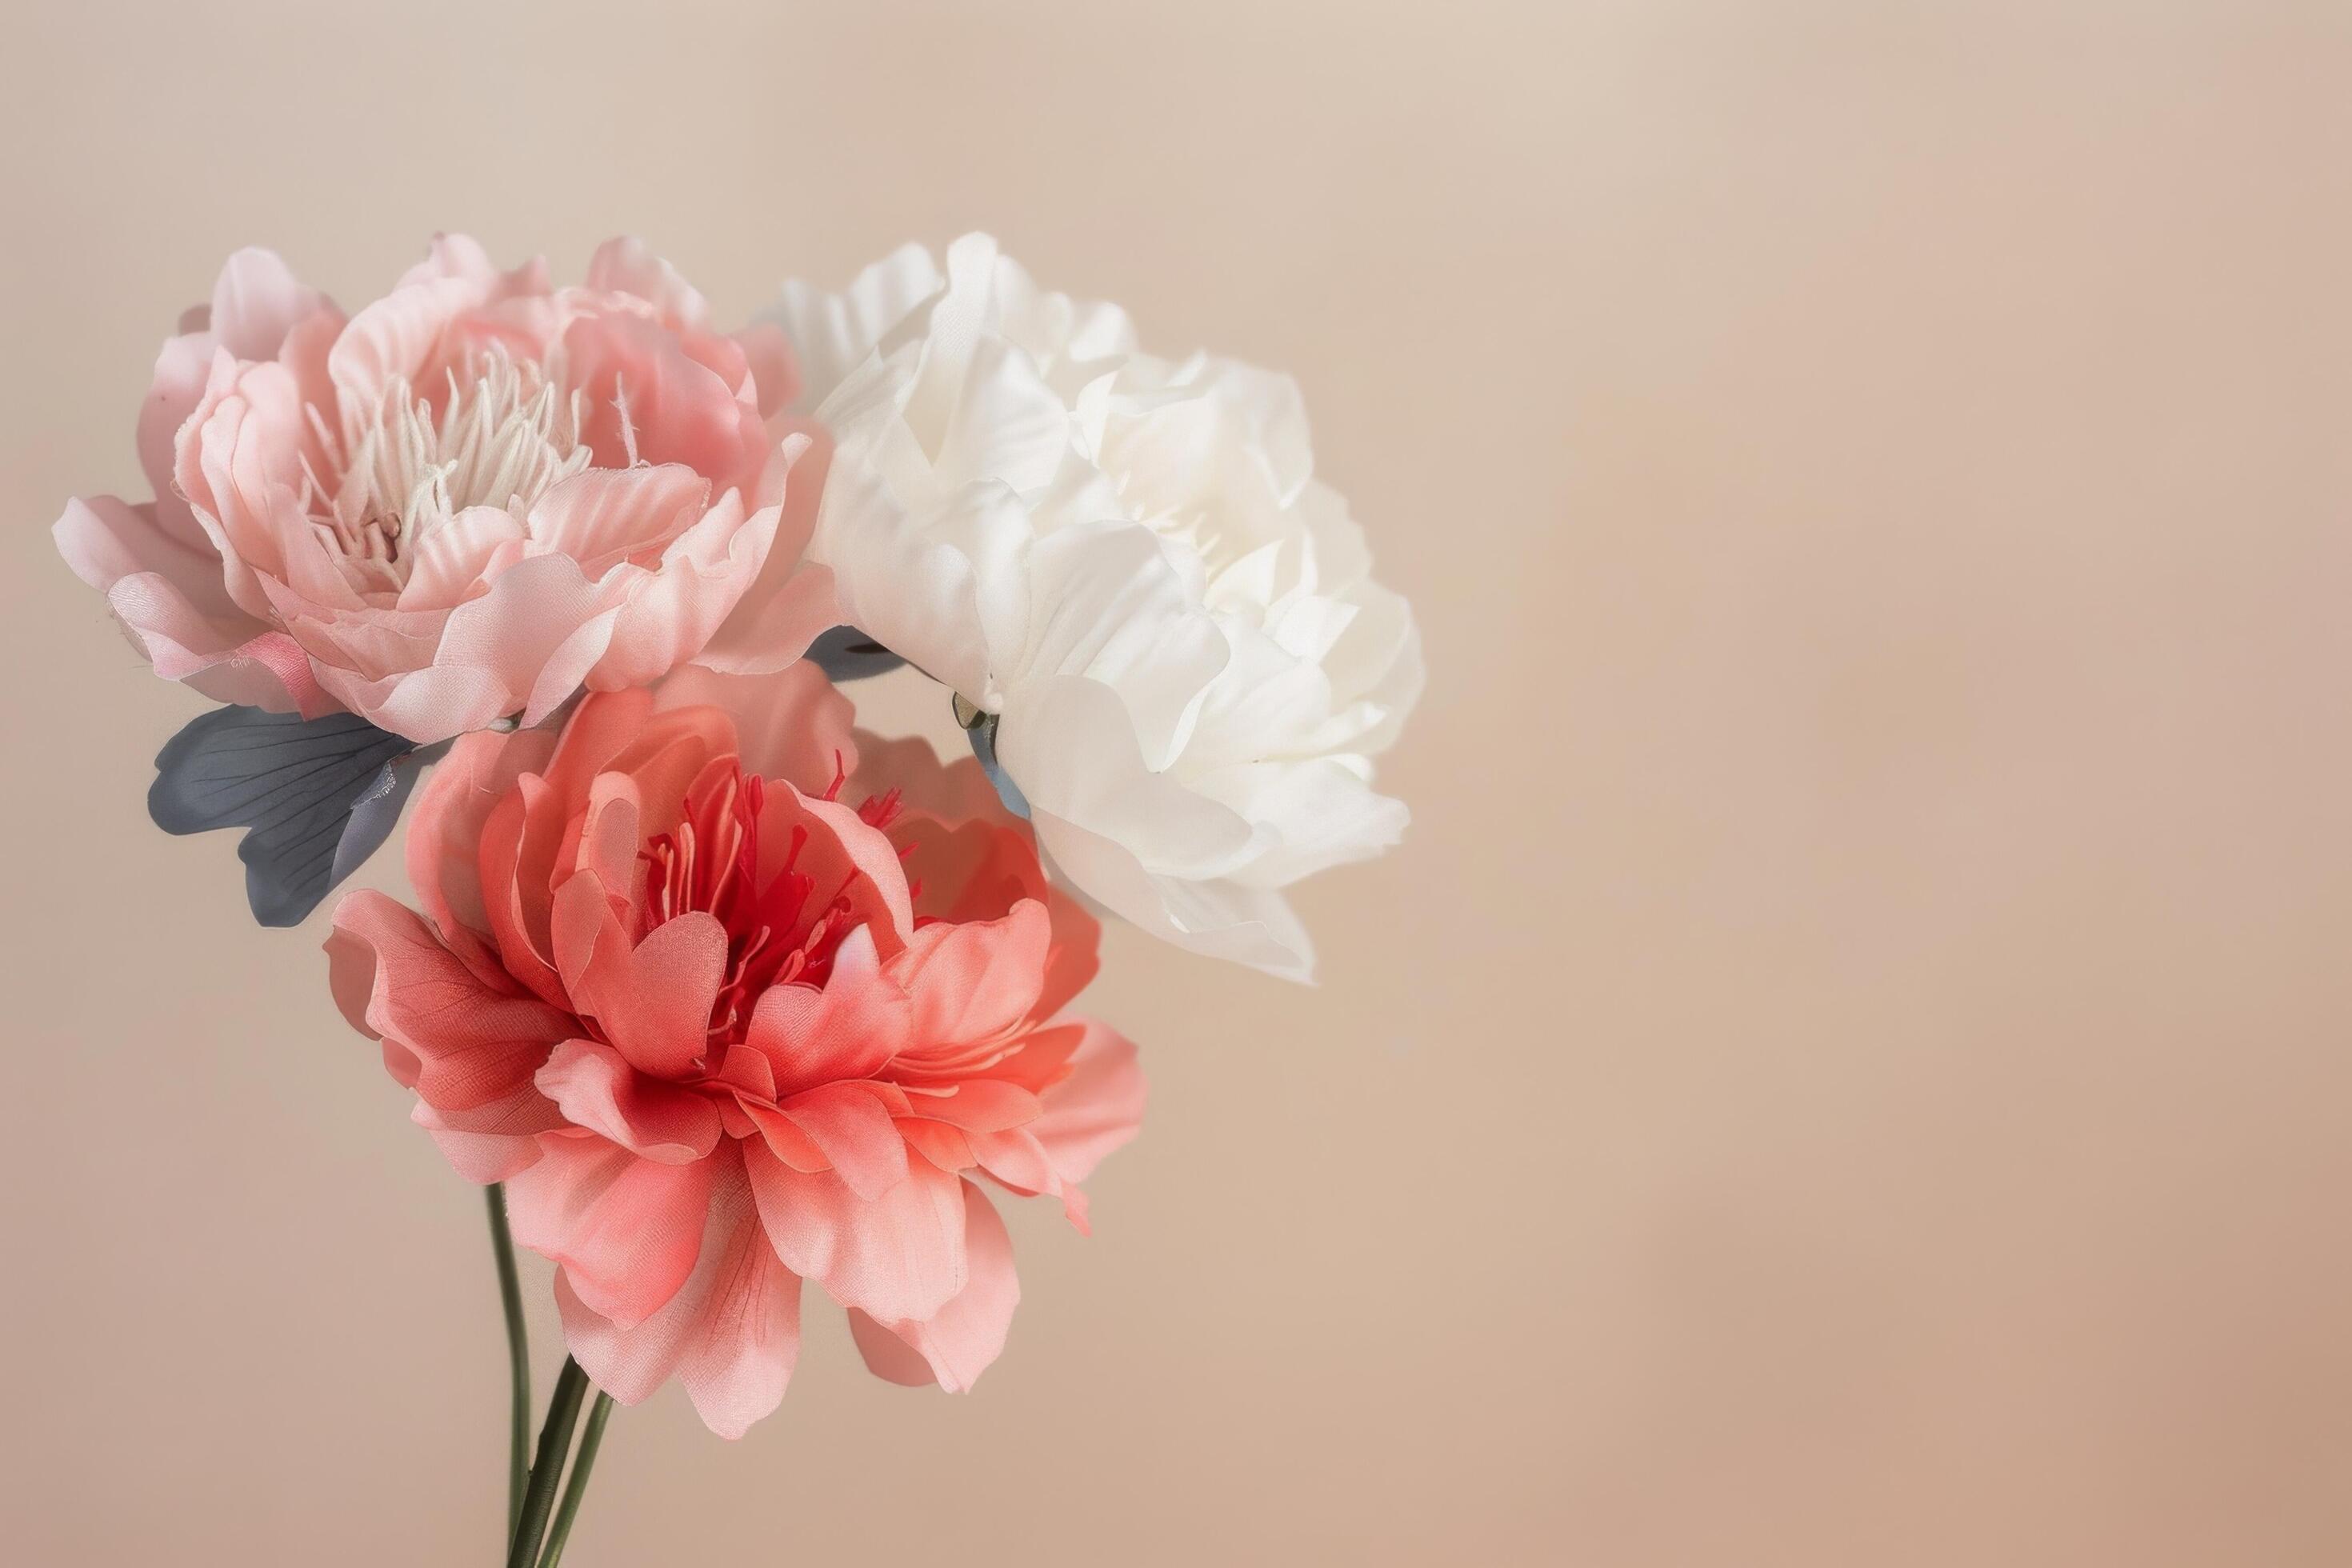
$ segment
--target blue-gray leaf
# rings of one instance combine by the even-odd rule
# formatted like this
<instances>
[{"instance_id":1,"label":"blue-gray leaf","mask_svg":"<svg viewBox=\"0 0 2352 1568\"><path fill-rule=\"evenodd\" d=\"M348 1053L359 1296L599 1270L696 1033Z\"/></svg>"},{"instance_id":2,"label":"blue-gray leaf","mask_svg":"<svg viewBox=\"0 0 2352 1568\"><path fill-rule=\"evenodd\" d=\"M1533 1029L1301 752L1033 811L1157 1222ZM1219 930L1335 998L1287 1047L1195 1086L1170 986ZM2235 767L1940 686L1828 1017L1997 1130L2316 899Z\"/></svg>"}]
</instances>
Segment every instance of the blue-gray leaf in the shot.
<instances>
[{"instance_id":1,"label":"blue-gray leaf","mask_svg":"<svg viewBox=\"0 0 2352 1568\"><path fill-rule=\"evenodd\" d=\"M197 718L167 742L156 758L158 775L148 795L151 817L168 833L182 834L239 826L248 829L239 846L252 914L265 927L296 925L391 832L422 762L410 742L347 713L310 720L231 705Z\"/></svg>"},{"instance_id":2,"label":"blue-gray leaf","mask_svg":"<svg viewBox=\"0 0 2352 1568\"><path fill-rule=\"evenodd\" d=\"M996 743L999 718L994 714L983 714L965 728L974 754L1005 809L1026 821L1031 814L1030 805L1017 784L1003 769L997 756Z\"/></svg>"},{"instance_id":3,"label":"blue-gray leaf","mask_svg":"<svg viewBox=\"0 0 2352 1568\"><path fill-rule=\"evenodd\" d=\"M818 636L804 656L816 663L830 679L836 683L882 674L902 666L906 661L855 627L840 625Z\"/></svg>"}]
</instances>

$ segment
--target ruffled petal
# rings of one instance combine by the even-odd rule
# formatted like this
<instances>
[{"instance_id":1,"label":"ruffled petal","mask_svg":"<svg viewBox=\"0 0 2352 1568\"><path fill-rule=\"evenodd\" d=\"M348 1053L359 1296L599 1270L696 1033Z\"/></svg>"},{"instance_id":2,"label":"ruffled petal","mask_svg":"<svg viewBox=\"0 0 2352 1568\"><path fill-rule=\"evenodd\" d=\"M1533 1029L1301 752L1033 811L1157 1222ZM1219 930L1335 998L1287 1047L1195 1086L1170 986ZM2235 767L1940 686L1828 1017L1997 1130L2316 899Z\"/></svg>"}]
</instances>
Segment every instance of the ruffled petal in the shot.
<instances>
[{"instance_id":1,"label":"ruffled petal","mask_svg":"<svg viewBox=\"0 0 2352 1568\"><path fill-rule=\"evenodd\" d=\"M928 1320L886 1323L856 1310L851 1313L853 1334L870 1371L893 1382L908 1385L935 1381L948 1393L968 1392L1002 1351L1021 1294L1009 1235L991 1203L976 1185L961 1183L970 1275L967 1286Z\"/></svg>"},{"instance_id":2,"label":"ruffled petal","mask_svg":"<svg viewBox=\"0 0 2352 1568\"><path fill-rule=\"evenodd\" d=\"M772 986L755 1004L744 1043L770 1062L780 1100L827 1083L869 1078L901 1050L909 1040L910 1005L903 990L882 972L870 926L853 930L835 952L832 970L823 989L799 983Z\"/></svg>"},{"instance_id":3,"label":"ruffled petal","mask_svg":"<svg viewBox=\"0 0 2352 1568\"><path fill-rule=\"evenodd\" d=\"M660 710L691 706L718 707L731 717L738 752L744 772L787 782L804 795L824 796L839 778L856 776L863 765L851 702L814 663L800 660L767 676L728 676L696 663L680 667L655 688L655 701Z\"/></svg>"},{"instance_id":4,"label":"ruffled petal","mask_svg":"<svg viewBox=\"0 0 2352 1568\"><path fill-rule=\"evenodd\" d=\"M801 386L795 406L806 411L823 402L854 366L866 358L887 333L942 287L944 279L928 248L910 242L862 271L845 290L836 296L797 280L787 281L772 319L779 322L793 343L801 369Z\"/></svg>"},{"instance_id":5,"label":"ruffled petal","mask_svg":"<svg viewBox=\"0 0 2352 1568\"><path fill-rule=\"evenodd\" d=\"M1281 892L1220 880L1196 880L1149 872L1129 847L1042 810L1033 817L1044 855L1055 869L1105 907L1144 930L1189 951L1241 963L1281 978L1307 982L1314 976L1314 947L1310 937Z\"/></svg>"},{"instance_id":6,"label":"ruffled petal","mask_svg":"<svg viewBox=\"0 0 2352 1568\"><path fill-rule=\"evenodd\" d=\"M579 563L583 575L593 581L625 562L651 563L706 514L711 496L710 481L688 467L673 463L623 468L590 468L551 486L530 508L529 532L539 548L570 556Z\"/></svg>"},{"instance_id":7,"label":"ruffled petal","mask_svg":"<svg viewBox=\"0 0 2352 1568\"><path fill-rule=\"evenodd\" d=\"M318 718L335 706L313 677L310 662L292 639L239 607L225 590L220 555L207 544L190 544L163 530L154 507L131 507L110 496L71 500L52 531L58 549L76 574L105 595L110 610L135 644L163 678L185 682L221 701Z\"/></svg>"},{"instance_id":8,"label":"ruffled petal","mask_svg":"<svg viewBox=\"0 0 2352 1568\"><path fill-rule=\"evenodd\" d=\"M412 1110L411 1121L426 1131L455 1170L465 1179L481 1184L506 1181L540 1159L540 1134L558 1131L567 1125L561 1111L530 1084L507 1095L461 1111L442 1111L421 1100Z\"/></svg>"},{"instance_id":9,"label":"ruffled petal","mask_svg":"<svg viewBox=\"0 0 2352 1568\"><path fill-rule=\"evenodd\" d=\"M585 287L594 291L628 293L649 303L672 328L698 328L706 322L709 314L707 301L672 266L638 237L625 236L605 240L592 256L585 276Z\"/></svg>"},{"instance_id":10,"label":"ruffled petal","mask_svg":"<svg viewBox=\"0 0 2352 1568\"><path fill-rule=\"evenodd\" d=\"M865 1310L884 1321L929 1318L963 1289L968 1277L959 1179L918 1159L909 1161L908 1176L876 1199L861 1198L837 1172L803 1173L775 1158L762 1142L750 1142L742 1145L762 1224L779 1258L795 1273L818 1281L837 1302Z\"/></svg>"},{"instance_id":11,"label":"ruffled petal","mask_svg":"<svg viewBox=\"0 0 2352 1568\"><path fill-rule=\"evenodd\" d=\"M638 463L681 464L711 479L715 487L751 489L769 448L764 425L755 408L737 402L734 387L687 353L673 331L642 316L614 309L595 311L571 321L562 343L571 384L581 394L587 415L580 433L600 468L628 469Z\"/></svg>"},{"instance_id":12,"label":"ruffled petal","mask_svg":"<svg viewBox=\"0 0 2352 1568\"><path fill-rule=\"evenodd\" d=\"M819 635L842 618L830 569L804 557L815 530L833 448L829 432L802 420L780 420L778 462L772 469L782 489L774 535L765 562L706 647L696 657L696 662L724 673L749 676L775 673L800 658Z\"/></svg>"},{"instance_id":13,"label":"ruffled petal","mask_svg":"<svg viewBox=\"0 0 2352 1568\"><path fill-rule=\"evenodd\" d=\"M551 917L556 965L576 1010L593 1017L629 1064L657 1078L677 1079L692 1073L709 1048L707 1030L728 961L726 930L707 911L688 911L661 924L632 946L600 878L577 872L557 890Z\"/></svg>"},{"instance_id":14,"label":"ruffled petal","mask_svg":"<svg viewBox=\"0 0 2352 1568\"><path fill-rule=\"evenodd\" d=\"M1066 1076L1042 1092L1043 1112L1024 1129L1038 1141L1064 1182L1085 1181L1108 1154L1132 1140L1139 1131L1148 1091L1134 1045L1095 1019L1080 1019L1085 1037L1068 1060Z\"/></svg>"},{"instance_id":15,"label":"ruffled petal","mask_svg":"<svg viewBox=\"0 0 2352 1568\"><path fill-rule=\"evenodd\" d=\"M301 284L286 262L272 250L250 247L231 254L215 283L207 325L220 346L241 360L274 359L295 323L324 305L323 296Z\"/></svg>"},{"instance_id":16,"label":"ruffled petal","mask_svg":"<svg viewBox=\"0 0 2352 1568\"><path fill-rule=\"evenodd\" d=\"M638 1072L612 1046L575 1038L558 1045L535 1076L536 1088L559 1107L568 1121L649 1160L676 1164L709 1156L720 1135L720 1115L711 1099Z\"/></svg>"},{"instance_id":17,"label":"ruffled petal","mask_svg":"<svg viewBox=\"0 0 2352 1568\"><path fill-rule=\"evenodd\" d=\"M622 1328L592 1310L578 1293L568 1271L557 1279L556 1294L568 1349L597 1386L625 1405L640 1403L675 1375L708 1426L722 1437L735 1439L780 1404L795 1363L799 1341L800 1281L774 1256L761 1228L740 1160L718 1160L693 1270L664 1307L634 1327Z\"/></svg>"},{"instance_id":18,"label":"ruffled petal","mask_svg":"<svg viewBox=\"0 0 2352 1568\"><path fill-rule=\"evenodd\" d=\"M167 340L158 354L148 395L142 404L135 433L142 468L155 497L153 504L160 525L169 536L190 547L208 547L209 542L174 482L178 435L200 405L217 343L210 331L186 331Z\"/></svg>"},{"instance_id":19,"label":"ruffled petal","mask_svg":"<svg viewBox=\"0 0 2352 1568\"><path fill-rule=\"evenodd\" d=\"M594 689L623 689L648 684L701 652L754 581L769 553L780 512L773 505L745 514L741 492L731 490L669 544L652 571L632 564L614 569L623 587L609 643L583 679Z\"/></svg>"},{"instance_id":20,"label":"ruffled petal","mask_svg":"<svg viewBox=\"0 0 2352 1568\"><path fill-rule=\"evenodd\" d=\"M851 1082L827 1084L793 1096L781 1106L779 1113L801 1131L858 1198L877 1199L908 1176L907 1148L888 1109L867 1085Z\"/></svg>"},{"instance_id":21,"label":"ruffled petal","mask_svg":"<svg viewBox=\"0 0 2352 1568\"><path fill-rule=\"evenodd\" d=\"M411 812L404 847L406 872L420 901L451 943L465 952L459 934L488 933L491 928L479 869L484 834L491 812L523 773L544 771L557 742L544 730L503 735L484 731L460 738L419 786Z\"/></svg>"},{"instance_id":22,"label":"ruffled petal","mask_svg":"<svg viewBox=\"0 0 2352 1568\"><path fill-rule=\"evenodd\" d=\"M578 1133L541 1138L541 1158L511 1181L507 1193L514 1240L556 1261L583 1305L621 1328L635 1327L671 1300L688 1278L698 1255L717 1162L706 1159L678 1165L646 1159L599 1136Z\"/></svg>"},{"instance_id":23,"label":"ruffled petal","mask_svg":"<svg viewBox=\"0 0 2352 1568\"><path fill-rule=\"evenodd\" d=\"M339 903L328 943L333 994L353 1027L385 1045L387 1066L425 1101L445 1111L463 1110L505 1098L527 1086L554 1045L577 1032L572 1018L535 998L494 989L447 949L415 912L371 889L352 893Z\"/></svg>"},{"instance_id":24,"label":"ruffled petal","mask_svg":"<svg viewBox=\"0 0 2352 1568\"><path fill-rule=\"evenodd\" d=\"M1034 677L1081 677L1097 690L1116 694L1117 704L1146 768L1164 770L1190 739L1192 716L1232 656L1226 636L1202 606L1156 533L1140 526L1097 524L1056 530L1039 541L1029 560L1032 602L1040 607L1017 667Z\"/></svg>"},{"instance_id":25,"label":"ruffled petal","mask_svg":"<svg viewBox=\"0 0 2352 1568\"><path fill-rule=\"evenodd\" d=\"M938 922L914 931L905 950L890 961L888 973L907 993L913 1005L912 1048L919 1053L943 1046L1000 1037L1030 1014L1044 977L1051 931L1045 905L1024 899L999 920L960 923Z\"/></svg>"}]
</instances>

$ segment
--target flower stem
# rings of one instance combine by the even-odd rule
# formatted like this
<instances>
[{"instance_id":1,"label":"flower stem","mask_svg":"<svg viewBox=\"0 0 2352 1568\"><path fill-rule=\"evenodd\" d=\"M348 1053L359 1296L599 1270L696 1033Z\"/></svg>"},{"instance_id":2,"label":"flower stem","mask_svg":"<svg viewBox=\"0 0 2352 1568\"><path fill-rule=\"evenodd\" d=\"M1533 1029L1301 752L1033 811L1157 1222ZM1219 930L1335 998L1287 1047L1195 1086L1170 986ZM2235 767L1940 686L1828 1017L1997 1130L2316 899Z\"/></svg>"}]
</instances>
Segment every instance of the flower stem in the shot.
<instances>
[{"instance_id":1,"label":"flower stem","mask_svg":"<svg viewBox=\"0 0 2352 1568\"><path fill-rule=\"evenodd\" d=\"M558 1568L569 1534L585 1492L587 1482L614 1401L609 1394L599 1392L589 1411L572 1465L571 1472L548 1535L545 1550L540 1560L539 1568Z\"/></svg>"},{"instance_id":2,"label":"flower stem","mask_svg":"<svg viewBox=\"0 0 2352 1568\"><path fill-rule=\"evenodd\" d=\"M509 1226L502 1185L494 1183L486 1189L489 1222L502 1300L510 1363L510 1436L508 1536L510 1542L520 1519L529 1477L530 1379L526 1327L515 1253Z\"/></svg>"},{"instance_id":3,"label":"flower stem","mask_svg":"<svg viewBox=\"0 0 2352 1568\"><path fill-rule=\"evenodd\" d=\"M535 1568L543 1533L556 1499L557 1488L587 1384L586 1375L574 1360L567 1357L558 1378L541 1434L528 1487L507 1561L509 1568Z\"/></svg>"}]
</instances>

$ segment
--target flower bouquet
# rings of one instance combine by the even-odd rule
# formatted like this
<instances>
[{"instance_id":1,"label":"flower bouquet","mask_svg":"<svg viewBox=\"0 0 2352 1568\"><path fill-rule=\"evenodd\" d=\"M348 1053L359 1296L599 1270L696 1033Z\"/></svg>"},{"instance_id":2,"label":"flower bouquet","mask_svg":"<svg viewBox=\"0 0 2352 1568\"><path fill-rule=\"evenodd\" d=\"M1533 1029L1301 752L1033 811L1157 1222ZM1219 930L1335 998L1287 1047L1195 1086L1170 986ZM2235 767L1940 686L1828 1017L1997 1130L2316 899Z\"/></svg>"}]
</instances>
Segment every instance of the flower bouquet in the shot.
<instances>
[{"instance_id":1,"label":"flower bouquet","mask_svg":"<svg viewBox=\"0 0 2352 1568\"><path fill-rule=\"evenodd\" d=\"M610 1412L676 1379L712 1432L733 1438L778 1406L795 1363L804 1279L844 1308L866 1366L888 1381L965 1391L1003 1348L1020 1289L992 1193L1053 1198L1083 1232L1087 1174L1138 1130L1145 1094L1132 1044L1069 1008L1096 971L1099 918L1118 917L1190 950L1304 980L1313 952L1282 889L1394 842L1407 813L1371 788L1371 756L1393 741L1422 680L1409 608L1380 584L1343 500L1314 477L1299 395L1289 379L1205 354L1173 362L1141 353L1123 311L1042 290L984 235L890 255L837 294L790 283L769 320L721 333L699 293L639 243L608 242L572 287L446 236L382 298L347 314L266 250L240 251L162 350L136 435L153 499L70 501L55 539L156 670L215 701L159 753L150 812L168 832L238 828L248 906L264 926L297 924L410 817L403 847L414 903L363 890L341 900L326 942L331 991L457 1173L486 1187L514 1372L506 1563L552 1566L562 1553ZM858 731L848 688L904 663L941 685L971 754ZM568 1356L534 1439L516 1244L549 1258Z\"/></svg>"}]
</instances>

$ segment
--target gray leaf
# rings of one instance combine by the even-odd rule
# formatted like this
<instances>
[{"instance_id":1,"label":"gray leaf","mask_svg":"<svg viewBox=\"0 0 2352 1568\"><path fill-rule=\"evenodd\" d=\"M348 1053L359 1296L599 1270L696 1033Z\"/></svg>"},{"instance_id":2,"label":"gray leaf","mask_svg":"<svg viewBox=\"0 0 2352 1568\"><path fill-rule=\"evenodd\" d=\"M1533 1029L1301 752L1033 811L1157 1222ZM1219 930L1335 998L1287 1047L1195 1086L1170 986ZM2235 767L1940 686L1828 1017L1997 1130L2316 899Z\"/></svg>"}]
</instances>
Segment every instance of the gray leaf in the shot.
<instances>
[{"instance_id":1,"label":"gray leaf","mask_svg":"<svg viewBox=\"0 0 2352 1568\"><path fill-rule=\"evenodd\" d=\"M853 626L844 625L831 628L816 638L803 656L817 663L830 679L836 683L886 673L903 665L906 661Z\"/></svg>"},{"instance_id":2,"label":"gray leaf","mask_svg":"<svg viewBox=\"0 0 2352 1568\"><path fill-rule=\"evenodd\" d=\"M1032 808L1018 785L1003 769L997 756L996 744L999 718L996 714L981 713L965 727L973 752L1005 808L1013 815L1024 820L1030 817Z\"/></svg>"},{"instance_id":3,"label":"gray leaf","mask_svg":"<svg viewBox=\"0 0 2352 1568\"><path fill-rule=\"evenodd\" d=\"M248 829L239 846L252 914L265 927L296 925L390 833L418 769L413 743L351 714L332 714L314 720L229 705L202 716L178 732L157 755L158 776L149 794L150 816L167 832L182 834L239 826Z\"/></svg>"}]
</instances>

